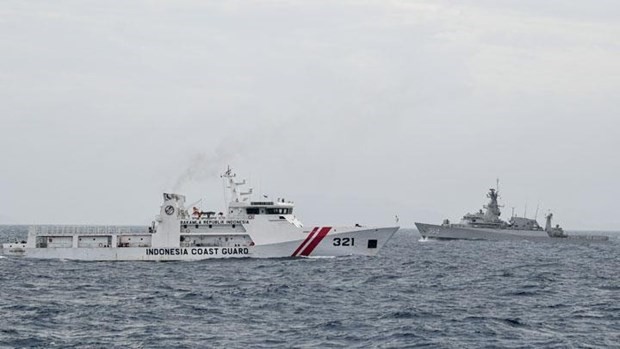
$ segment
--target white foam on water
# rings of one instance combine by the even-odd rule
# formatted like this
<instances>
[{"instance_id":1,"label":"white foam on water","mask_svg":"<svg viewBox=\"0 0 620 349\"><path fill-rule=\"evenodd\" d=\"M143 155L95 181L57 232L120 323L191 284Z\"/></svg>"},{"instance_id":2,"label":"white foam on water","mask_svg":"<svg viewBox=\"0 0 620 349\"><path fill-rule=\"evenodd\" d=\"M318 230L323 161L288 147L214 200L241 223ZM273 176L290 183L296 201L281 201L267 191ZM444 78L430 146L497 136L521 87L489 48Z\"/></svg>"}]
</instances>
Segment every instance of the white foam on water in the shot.
<instances>
[{"instance_id":1,"label":"white foam on water","mask_svg":"<svg viewBox=\"0 0 620 349\"><path fill-rule=\"evenodd\" d=\"M336 256L302 256L307 260L314 260L325 259L329 259L336 258Z\"/></svg>"}]
</instances>

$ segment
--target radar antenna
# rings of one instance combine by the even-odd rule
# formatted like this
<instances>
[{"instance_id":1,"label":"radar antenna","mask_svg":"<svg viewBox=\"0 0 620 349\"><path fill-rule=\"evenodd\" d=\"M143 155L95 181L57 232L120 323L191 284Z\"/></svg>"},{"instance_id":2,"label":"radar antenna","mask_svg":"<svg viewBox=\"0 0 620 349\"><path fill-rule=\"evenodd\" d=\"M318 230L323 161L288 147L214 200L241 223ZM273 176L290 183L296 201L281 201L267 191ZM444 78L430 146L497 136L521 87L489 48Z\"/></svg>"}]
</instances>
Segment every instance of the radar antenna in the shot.
<instances>
[{"instance_id":1,"label":"radar antenna","mask_svg":"<svg viewBox=\"0 0 620 349\"><path fill-rule=\"evenodd\" d=\"M236 174L232 174L232 169L230 168L230 164L229 166L228 164L227 169L223 175L221 175L222 179L224 177L232 177L236 176Z\"/></svg>"}]
</instances>

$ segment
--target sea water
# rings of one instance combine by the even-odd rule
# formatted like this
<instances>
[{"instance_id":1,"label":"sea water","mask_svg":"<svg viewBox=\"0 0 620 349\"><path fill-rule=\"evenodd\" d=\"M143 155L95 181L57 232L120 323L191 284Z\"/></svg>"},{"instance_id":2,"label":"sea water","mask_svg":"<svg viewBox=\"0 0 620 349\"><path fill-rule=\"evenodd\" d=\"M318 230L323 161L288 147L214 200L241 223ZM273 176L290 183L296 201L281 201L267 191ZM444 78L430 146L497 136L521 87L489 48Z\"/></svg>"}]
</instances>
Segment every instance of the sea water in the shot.
<instances>
[{"instance_id":1,"label":"sea water","mask_svg":"<svg viewBox=\"0 0 620 349\"><path fill-rule=\"evenodd\" d=\"M422 241L415 230L400 230L376 257L215 260L192 262L83 262L56 260L34 260L14 257L0 258L0 347L53 348L93 347L98 348L167 348L230 347L274 348L305 347L327 348L408 347L424 346L434 348L555 348L578 347L605 348L620 347L620 234L612 232L610 242L585 244L535 243L524 241ZM0 240L5 242L11 237L25 237L27 228L22 226L0 226Z\"/></svg>"}]
</instances>

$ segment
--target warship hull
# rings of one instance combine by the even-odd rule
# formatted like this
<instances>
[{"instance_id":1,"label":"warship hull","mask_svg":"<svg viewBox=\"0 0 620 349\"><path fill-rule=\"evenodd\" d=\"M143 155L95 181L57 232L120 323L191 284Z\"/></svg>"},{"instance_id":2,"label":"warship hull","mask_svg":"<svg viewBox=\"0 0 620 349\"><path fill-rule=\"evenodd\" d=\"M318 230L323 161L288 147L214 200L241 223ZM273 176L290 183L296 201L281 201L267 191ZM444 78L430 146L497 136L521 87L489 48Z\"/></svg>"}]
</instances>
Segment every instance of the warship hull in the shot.
<instances>
[{"instance_id":1,"label":"warship hull","mask_svg":"<svg viewBox=\"0 0 620 349\"><path fill-rule=\"evenodd\" d=\"M592 242L603 242L608 240L608 236L588 235L572 235L565 237L550 237L545 231L533 230L500 229L484 228L474 228L461 226L447 225L436 225L420 223L415 223L420 235L424 238L442 240L492 240L496 241L507 240L521 240L538 241L561 242L577 243Z\"/></svg>"}]
</instances>

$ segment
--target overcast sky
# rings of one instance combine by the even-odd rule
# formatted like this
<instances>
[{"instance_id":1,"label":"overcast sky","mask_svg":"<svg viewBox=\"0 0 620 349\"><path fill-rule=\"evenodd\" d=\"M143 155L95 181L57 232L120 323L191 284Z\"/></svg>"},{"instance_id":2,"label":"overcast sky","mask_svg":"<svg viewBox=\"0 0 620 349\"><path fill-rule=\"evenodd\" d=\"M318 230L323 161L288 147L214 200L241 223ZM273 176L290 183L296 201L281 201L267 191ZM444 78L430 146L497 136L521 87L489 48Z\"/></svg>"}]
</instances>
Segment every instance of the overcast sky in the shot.
<instances>
[{"instance_id":1,"label":"overcast sky","mask_svg":"<svg viewBox=\"0 0 620 349\"><path fill-rule=\"evenodd\" d=\"M616 0L342 1L54 1L4 0L0 8L0 223L149 224L159 209L162 191L175 190L187 195L190 202L203 198L203 208L221 210L224 203L220 174L229 163L240 176L249 178L257 193L295 200L299 219L309 224L349 224L392 225L398 213L401 225L412 228L414 221L439 222L444 218L458 220L464 213L478 210L486 202L485 193L499 179L505 219L513 206L520 215L527 204L529 217L552 210L558 223L568 229L620 230L620 97L620 3Z\"/></svg>"}]
</instances>

